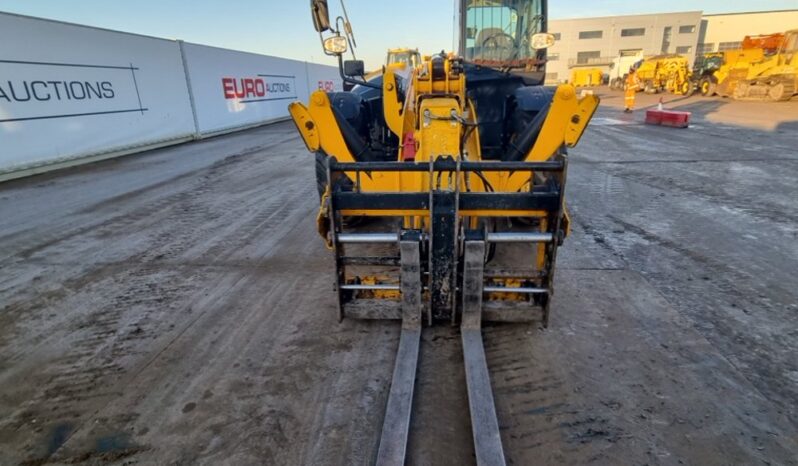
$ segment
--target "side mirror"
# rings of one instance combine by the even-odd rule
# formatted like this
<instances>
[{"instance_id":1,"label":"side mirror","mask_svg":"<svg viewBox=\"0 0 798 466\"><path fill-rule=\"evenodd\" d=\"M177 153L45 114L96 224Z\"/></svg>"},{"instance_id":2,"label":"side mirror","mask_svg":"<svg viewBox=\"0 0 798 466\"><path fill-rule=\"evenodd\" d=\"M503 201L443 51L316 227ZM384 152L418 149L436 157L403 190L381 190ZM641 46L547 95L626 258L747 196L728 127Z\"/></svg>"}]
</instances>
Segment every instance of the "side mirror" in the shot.
<instances>
[{"instance_id":1,"label":"side mirror","mask_svg":"<svg viewBox=\"0 0 798 466\"><path fill-rule=\"evenodd\" d=\"M365 68L363 60L348 60L344 62L344 75L348 77L357 76L365 76Z\"/></svg>"},{"instance_id":2,"label":"side mirror","mask_svg":"<svg viewBox=\"0 0 798 466\"><path fill-rule=\"evenodd\" d=\"M531 47L535 50L540 50L549 48L555 44L555 37L553 34L545 33L537 33L531 36Z\"/></svg>"},{"instance_id":3,"label":"side mirror","mask_svg":"<svg viewBox=\"0 0 798 466\"><path fill-rule=\"evenodd\" d=\"M326 0L311 0L311 8L314 26L317 32L322 32L330 30L329 12L327 2Z\"/></svg>"}]
</instances>

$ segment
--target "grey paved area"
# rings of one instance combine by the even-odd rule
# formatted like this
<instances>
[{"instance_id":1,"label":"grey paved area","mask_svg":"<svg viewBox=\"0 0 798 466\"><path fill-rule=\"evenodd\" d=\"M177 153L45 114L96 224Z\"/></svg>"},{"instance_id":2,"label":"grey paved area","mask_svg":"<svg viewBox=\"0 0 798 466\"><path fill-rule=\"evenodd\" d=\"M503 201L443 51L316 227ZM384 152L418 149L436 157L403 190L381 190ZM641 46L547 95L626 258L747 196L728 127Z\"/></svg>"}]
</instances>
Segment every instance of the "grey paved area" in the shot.
<instances>
[{"instance_id":1,"label":"grey paved area","mask_svg":"<svg viewBox=\"0 0 798 466\"><path fill-rule=\"evenodd\" d=\"M400 328L389 323L336 322L329 255L314 231L316 197L312 159L288 123L0 185L0 464L369 464L375 456ZM490 326L484 333L506 455L511 464L644 464L659 465L798 464L798 148L798 101L782 104L735 103L719 99L688 98L670 103L694 111L694 127L684 130L643 126L643 113L620 113L621 94L608 94L592 127L572 155L567 193L575 230L562 249L551 327ZM410 464L470 464L473 457L458 334L451 328L437 328L425 332L410 444ZM656 99L643 96L640 105L653 105Z\"/></svg>"}]
</instances>

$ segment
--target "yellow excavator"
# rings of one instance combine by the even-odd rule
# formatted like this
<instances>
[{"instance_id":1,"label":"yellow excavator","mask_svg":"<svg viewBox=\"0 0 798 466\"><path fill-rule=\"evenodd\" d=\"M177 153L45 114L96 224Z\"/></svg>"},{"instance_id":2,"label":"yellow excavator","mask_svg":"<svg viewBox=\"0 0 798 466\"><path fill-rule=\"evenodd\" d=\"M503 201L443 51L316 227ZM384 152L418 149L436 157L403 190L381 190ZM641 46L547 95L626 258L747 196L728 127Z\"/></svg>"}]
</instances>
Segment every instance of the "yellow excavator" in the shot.
<instances>
[{"instance_id":1,"label":"yellow excavator","mask_svg":"<svg viewBox=\"0 0 798 466\"><path fill-rule=\"evenodd\" d=\"M354 86L350 92L314 92L307 103L293 102L288 109L309 152L315 153L320 204L317 220L318 231L334 257L337 318L383 319L401 321L400 339L377 456L377 465L404 465L422 328L436 324L459 325L477 464L503 465L505 460L480 328L484 321L549 324L557 250L571 229L564 199L568 166L567 148L577 145L600 102L594 95L578 96L573 86L544 87L547 48L554 44L554 36L546 32L546 0L460 0L459 5L459 51L426 57L404 77L388 67L382 75L366 80L362 61L342 58L355 43L346 10L331 22L326 0L311 0L312 19L327 54L337 59L343 81Z\"/></svg>"}]
</instances>

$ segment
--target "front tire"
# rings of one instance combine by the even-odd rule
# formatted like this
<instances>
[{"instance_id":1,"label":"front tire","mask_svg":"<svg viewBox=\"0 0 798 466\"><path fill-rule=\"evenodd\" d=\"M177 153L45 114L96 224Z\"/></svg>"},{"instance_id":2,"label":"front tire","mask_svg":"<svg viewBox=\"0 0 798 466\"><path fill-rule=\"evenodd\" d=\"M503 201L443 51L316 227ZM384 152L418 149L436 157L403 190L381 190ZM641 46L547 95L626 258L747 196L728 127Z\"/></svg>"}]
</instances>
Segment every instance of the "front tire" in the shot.
<instances>
[{"instance_id":1,"label":"front tire","mask_svg":"<svg viewBox=\"0 0 798 466\"><path fill-rule=\"evenodd\" d=\"M319 152L315 153L315 168L316 182L319 199L321 199L326 189L328 183L327 176L327 156Z\"/></svg>"},{"instance_id":2,"label":"front tire","mask_svg":"<svg viewBox=\"0 0 798 466\"><path fill-rule=\"evenodd\" d=\"M317 190L320 202L328 186L327 174L329 156L319 151L315 154L315 170ZM341 172L334 177L333 186L333 191L340 192L350 192L354 190L354 184L351 179ZM347 216L342 218L344 224L348 227L356 227L366 222L367 217L358 216L354 217Z\"/></svg>"},{"instance_id":3,"label":"front tire","mask_svg":"<svg viewBox=\"0 0 798 466\"><path fill-rule=\"evenodd\" d=\"M717 88L717 84L712 77L707 76L701 79L700 86L701 94L707 97L711 97L715 95Z\"/></svg>"},{"instance_id":4,"label":"front tire","mask_svg":"<svg viewBox=\"0 0 798 466\"><path fill-rule=\"evenodd\" d=\"M329 157L322 152L317 152L315 155L315 171L317 190L320 200L327 188L328 183L327 176L328 163ZM333 190L337 192L349 192L354 190L354 182L343 173L337 173L333 178Z\"/></svg>"}]
</instances>

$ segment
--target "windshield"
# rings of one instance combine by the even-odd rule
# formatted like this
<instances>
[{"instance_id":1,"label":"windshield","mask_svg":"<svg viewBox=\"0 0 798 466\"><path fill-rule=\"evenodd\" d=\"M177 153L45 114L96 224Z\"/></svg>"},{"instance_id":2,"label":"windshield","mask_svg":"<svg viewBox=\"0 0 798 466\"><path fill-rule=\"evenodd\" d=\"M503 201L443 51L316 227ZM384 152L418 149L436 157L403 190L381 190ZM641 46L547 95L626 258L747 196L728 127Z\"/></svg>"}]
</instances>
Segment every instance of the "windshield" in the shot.
<instances>
[{"instance_id":1,"label":"windshield","mask_svg":"<svg viewBox=\"0 0 798 466\"><path fill-rule=\"evenodd\" d=\"M542 0L465 0L465 13L463 18L464 54L467 61L503 66L526 62L537 58L537 51L531 48L531 35L545 30L545 23L542 8Z\"/></svg>"},{"instance_id":2,"label":"windshield","mask_svg":"<svg viewBox=\"0 0 798 466\"><path fill-rule=\"evenodd\" d=\"M410 67L416 67L419 63L418 56L418 52L396 52L388 54L387 65L397 64L401 63L405 64Z\"/></svg>"}]
</instances>

